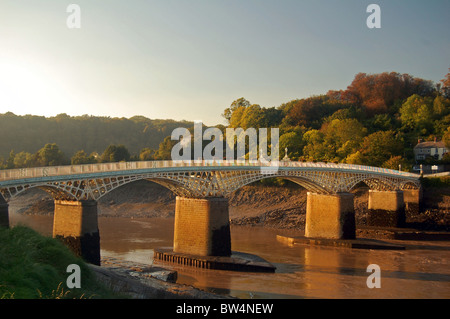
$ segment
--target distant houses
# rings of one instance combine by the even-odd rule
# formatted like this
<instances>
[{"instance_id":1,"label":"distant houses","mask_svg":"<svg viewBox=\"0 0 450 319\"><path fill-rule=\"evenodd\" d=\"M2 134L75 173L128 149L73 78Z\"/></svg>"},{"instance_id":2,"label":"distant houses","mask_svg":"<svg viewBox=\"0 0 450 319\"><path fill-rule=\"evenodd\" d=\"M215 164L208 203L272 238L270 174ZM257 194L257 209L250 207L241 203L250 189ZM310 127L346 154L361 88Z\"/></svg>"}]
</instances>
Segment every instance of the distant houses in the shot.
<instances>
[{"instance_id":1,"label":"distant houses","mask_svg":"<svg viewBox=\"0 0 450 319\"><path fill-rule=\"evenodd\" d=\"M416 162L424 161L429 157L435 160L442 160L443 156L450 151L445 145L443 141L437 141L436 139L433 141L424 141L419 139L417 144L414 148L414 154Z\"/></svg>"}]
</instances>

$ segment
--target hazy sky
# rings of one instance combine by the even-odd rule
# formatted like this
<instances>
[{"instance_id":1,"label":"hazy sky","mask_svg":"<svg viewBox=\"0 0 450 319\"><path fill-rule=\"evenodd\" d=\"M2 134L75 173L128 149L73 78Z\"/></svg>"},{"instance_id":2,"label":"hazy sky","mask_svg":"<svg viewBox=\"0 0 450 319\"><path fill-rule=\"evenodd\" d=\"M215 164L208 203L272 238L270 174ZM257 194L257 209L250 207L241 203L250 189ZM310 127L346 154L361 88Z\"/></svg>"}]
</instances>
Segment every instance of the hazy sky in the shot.
<instances>
[{"instance_id":1,"label":"hazy sky","mask_svg":"<svg viewBox=\"0 0 450 319\"><path fill-rule=\"evenodd\" d=\"M124 0L70 0L0 0L0 113L30 114L52 116L62 113L73 115L85 114L118 117L141 115L151 118L201 120L209 126L223 122L222 113L233 101L241 97L265 107L277 106L288 101L347 87L357 72L374 73L393 71L408 74L437 82L445 76L450 66L450 0L415 1L411 0L370 1L354 0L163 0L152 1ZM371 2L381 6L381 29L368 29L366 8ZM65 23L69 15L65 10L73 2L81 7L81 29L69 29Z\"/></svg>"}]
</instances>

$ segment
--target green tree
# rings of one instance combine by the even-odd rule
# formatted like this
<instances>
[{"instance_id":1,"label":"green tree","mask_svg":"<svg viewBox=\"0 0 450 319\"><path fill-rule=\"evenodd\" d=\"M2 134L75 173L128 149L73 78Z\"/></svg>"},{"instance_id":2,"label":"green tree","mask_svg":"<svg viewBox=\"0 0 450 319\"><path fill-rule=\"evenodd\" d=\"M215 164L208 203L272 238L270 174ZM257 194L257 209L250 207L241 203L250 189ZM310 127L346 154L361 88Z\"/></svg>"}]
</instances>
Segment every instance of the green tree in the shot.
<instances>
[{"instance_id":1,"label":"green tree","mask_svg":"<svg viewBox=\"0 0 450 319\"><path fill-rule=\"evenodd\" d=\"M15 153L14 150L11 150L9 154L9 156L7 160L6 161L6 165L5 165L7 169L11 169L15 167L14 164Z\"/></svg>"},{"instance_id":2,"label":"green tree","mask_svg":"<svg viewBox=\"0 0 450 319\"><path fill-rule=\"evenodd\" d=\"M245 130L248 128L257 128L261 127L260 125L263 121L264 118L263 111L259 105L254 104L249 106L245 108L243 112L239 122L239 126L231 126L234 127L240 127L244 129Z\"/></svg>"},{"instance_id":3,"label":"green tree","mask_svg":"<svg viewBox=\"0 0 450 319\"><path fill-rule=\"evenodd\" d=\"M423 135L428 135L433 133L433 98L429 97L423 97L419 95L415 94L407 99L405 103L403 103L400 109L400 118L404 127L407 129L412 130Z\"/></svg>"},{"instance_id":4,"label":"green tree","mask_svg":"<svg viewBox=\"0 0 450 319\"><path fill-rule=\"evenodd\" d=\"M102 154L101 157L101 162L115 162L126 161L130 160L130 154L127 148L123 145L109 145Z\"/></svg>"},{"instance_id":5,"label":"green tree","mask_svg":"<svg viewBox=\"0 0 450 319\"><path fill-rule=\"evenodd\" d=\"M448 148L446 149L450 149L450 128L449 126L443 136L443 142L444 142L446 147Z\"/></svg>"},{"instance_id":6,"label":"green tree","mask_svg":"<svg viewBox=\"0 0 450 319\"><path fill-rule=\"evenodd\" d=\"M140 161L149 161L154 159L155 152L156 151L149 148L145 148L140 151L139 158Z\"/></svg>"},{"instance_id":7,"label":"green tree","mask_svg":"<svg viewBox=\"0 0 450 319\"><path fill-rule=\"evenodd\" d=\"M63 153L56 144L57 143L49 143L35 153L36 164L39 166L52 166L63 165L67 163L65 159L65 157Z\"/></svg>"},{"instance_id":8,"label":"green tree","mask_svg":"<svg viewBox=\"0 0 450 319\"><path fill-rule=\"evenodd\" d=\"M31 167L34 163L33 159L33 155L27 152L22 151L22 152L19 153L15 155L13 162L14 162L14 167L17 168Z\"/></svg>"},{"instance_id":9,"label":"green tree","mask_svg":"<svg viewBox=\"0 0 450 319\"><path fill-rule=\"evenodd\" d=\"M227 121L230 125L231 121L231 118L233 114L238 108L242 108L244 109L252 104L249 101L242 97L232 102L232 103L229 108L225 109L223 114L222 115Z\"/></svg>"},{"instance_id":10,"label":"green tree","mask_svg":"<svg viewBox=\"0 0 450 319\"><path fill-rule=\"evenodd\" d=\"M303 156L306 160L311 161L319 161L330 160L327 157L328 151L324 143L324 134L318 130L313 129L308 131L303 135L303 139L306 145L303 149Z\"/></svg>"},{"instance_id":11,"label":"green tree","mask_svg":"<svg viewBox=\"0 0 450 319\"><path fill-rule=\"evenodd\" d=\"M382 167L395 170L399 170L401 166L401 171L410 171L412 167L412 166L409 161L405 159L401 156L391 156L389 160L388 160L382 164Z\"/></svg>"},{"instance_id":12,"label":"green tree","mask_svg":"<svg viewBox=\"0 0 450 319\"><path fill-rule=\"evenodd\" d=\"M178 142L179 141L171 140L171 136L167 136L159 145L159 147L155 154L154 153L154 158L157 160L171 160L171 153L172 149Z\"/></svg>"},{"instance_id":13,"label":"green tree","mask_svg":"<svg viewBox=\"0 0 450 319\"><path fill-rule=\"evenodd\" d=\"M324 132L324 142L327 152L329 160L342 161L349 155L358 150L364 137L367 133L367 129L356 119L334 119L323 128Z\"/></svg>"},{"instance_id":14,"label":"green tree","mask_svg":"<svg viewBox=\"0 0 450 319\"><path fill-rule=\"evenodd\" d=\"M355 164L360 165L364 164L365 160L363 156L359 150L354 153L349 155L348 155L346 159L345 158L345 163L350 164Z\"/></svg>"},{"instance_id":15,"label":"green tree","mask_svg":"<svg viewBox=\"0 0 450 319\"><path fill-rule=\"evenodd\" d=\"M368 120L364 122L366 127L370 129L370 133L377 132L375 131L380 131L397 130L400 125L401 127L401 125L397 119L391 115L387 113L382 113L384 114L376 114L373 118L369 118Z\"/></svg>"},{"instance_id":16,"label":"green tree","mask_svg":"<svg viewBox=\"0 0 450 319\"><path fill-rule=\"evenodd\" d=\"M76 152L72 158L71 159L71 164L73 165L88 164L92 164L97 162L96 158L95 158L94 154L92 154L88 156L86 152L83 150L79 150L81 151Z\"/></svg>"},{"instance_id":17,"label":"green tree","mask_svg":"<svg viewBox=\"0 0 450 319\"><path fill-rule=\"evenodd\" d=\"M279 155L281 160L284 156L286 147L288 150L288 155L291 160L296 160L302 155L302 151L305 144L303 140L301 132L293 131L284 134L280 136L279 141L279 147L280 145Z\"/></svg>"},{"instance_id":18,"label":"green tree","mask_svg":"<svg viewBox=\"0 0 450 319\"><path fill-rule=\"evenodd\" d=\"M371 134L365 137L362 143L360 152L361 156L362 164L380 167L384 163L394 156L402 155L404 147L403 143L394 131L380 131Z\"/></svg>"}]
</instances>

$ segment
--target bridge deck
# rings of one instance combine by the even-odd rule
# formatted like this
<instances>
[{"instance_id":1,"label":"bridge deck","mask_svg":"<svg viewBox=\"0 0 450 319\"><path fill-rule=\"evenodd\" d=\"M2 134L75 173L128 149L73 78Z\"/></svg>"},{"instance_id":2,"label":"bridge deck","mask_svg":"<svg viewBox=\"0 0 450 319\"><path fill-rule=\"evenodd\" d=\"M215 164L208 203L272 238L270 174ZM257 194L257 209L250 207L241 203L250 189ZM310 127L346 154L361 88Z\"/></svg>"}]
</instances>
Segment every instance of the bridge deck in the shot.
<instances>
[{"instance_id":1,"label":"bridge deck","mask_svg":"<svg viewBox=\"0 0 450 319\"><path fill-rule=\"evenodd\" d=\"M51 177L89 177L93 178L97 177L113 176L138 172L140 173L160 171L187 171L254 170L267 169L268 174L275 169L286 170L315 170L341 172L356 173L370 173L415 180L419 180L419 175L390 169L359 165L336 163L280 161L279 162L245 161L138 161L136 162L129 162L107 163L76 165L25 168L5 170L0 170L0 186L10 184L3 182L7 181L31 179L43 180L52 180Z\"/></svg>"}]
</instances>

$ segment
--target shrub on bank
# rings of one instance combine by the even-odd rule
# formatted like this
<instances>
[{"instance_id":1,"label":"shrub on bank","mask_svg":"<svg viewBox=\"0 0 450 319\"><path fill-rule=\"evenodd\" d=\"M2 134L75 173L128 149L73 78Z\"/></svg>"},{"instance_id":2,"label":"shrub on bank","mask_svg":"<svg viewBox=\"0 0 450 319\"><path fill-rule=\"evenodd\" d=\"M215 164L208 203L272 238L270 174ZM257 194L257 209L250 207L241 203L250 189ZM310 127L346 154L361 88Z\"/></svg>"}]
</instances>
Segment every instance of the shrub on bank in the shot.
<instances>
[{"instance_id":1,"label":"shrub on bank","mask_svg":"<svg viewBox=\"0 0 450 319\"><path fill-rule=\"evenodd\" d=\"M423 187L450 187L450 176L444 176L442 177L430 177L422 178L421 181Z\"/></svg>"},{"instance_id":2,"label":"shrub on bank","mask_svg":"<svg viewBox=\"0 0 450 319\"><path fill-rule=\"evenodd\" d=\"M83 260L75 256L69 249L56 239L43 236L28 227L18 226L8 229L0 227L0 299L31 299L88 298L114 298L114 294L96 282L94 274ZM80 274L81 288L68 288L66 282L71 273L66 271L69 264L77 264L80 268Z\"/></svg>"}]
</instances>

